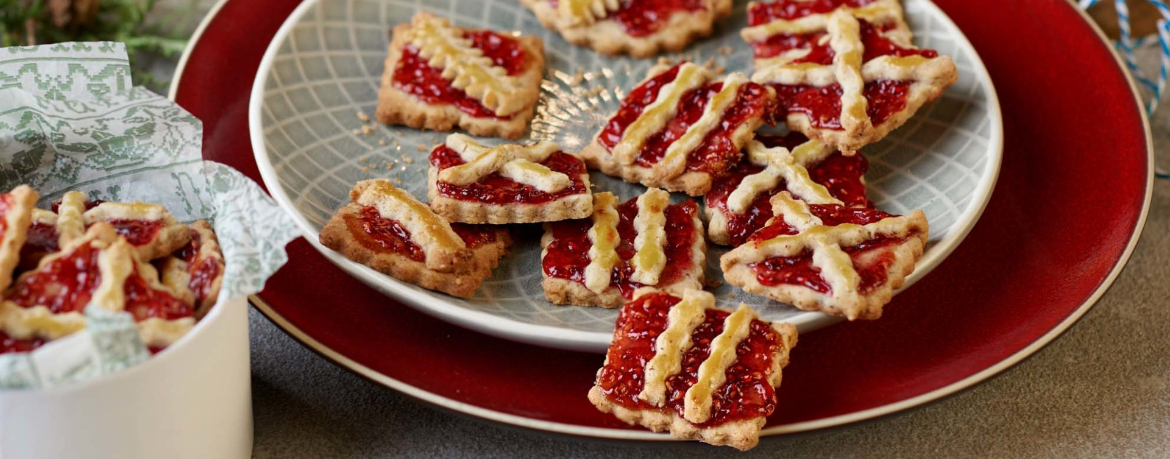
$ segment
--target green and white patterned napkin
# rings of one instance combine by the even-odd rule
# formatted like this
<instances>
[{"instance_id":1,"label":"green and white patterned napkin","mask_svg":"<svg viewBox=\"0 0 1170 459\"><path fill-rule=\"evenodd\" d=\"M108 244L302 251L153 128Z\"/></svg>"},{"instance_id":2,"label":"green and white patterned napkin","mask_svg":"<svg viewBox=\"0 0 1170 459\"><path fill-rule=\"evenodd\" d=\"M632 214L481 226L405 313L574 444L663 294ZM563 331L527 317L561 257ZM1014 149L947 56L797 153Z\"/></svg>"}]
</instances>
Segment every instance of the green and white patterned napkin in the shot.
<instances>
[{"instance_id":1,"label":"green and white patterned napkin","mask_svg":"<svg viewBox=\"0 0 1170 459\"><path fill-rule=\"evenodd\" d=\"M288 260L283 247L299 234L292 219L255 183L233 168L202 159L202 122L166 98L131 85L128 61L123 44L105 43L69 43L31 47L0 48L0 191L27 183L40 192L42 209L69 190L86 191L92 199L163 203L180 221L207 220L213 225L223 249L226 266L220 301L259 292L268 278ZM135 324L127 313L113 314L87 307L88 330L43 346L32 353L0 355L0 389L37 388L66 384L106 374L145 361L149 355L137 336Z\"/></svg>"}]
</instances>

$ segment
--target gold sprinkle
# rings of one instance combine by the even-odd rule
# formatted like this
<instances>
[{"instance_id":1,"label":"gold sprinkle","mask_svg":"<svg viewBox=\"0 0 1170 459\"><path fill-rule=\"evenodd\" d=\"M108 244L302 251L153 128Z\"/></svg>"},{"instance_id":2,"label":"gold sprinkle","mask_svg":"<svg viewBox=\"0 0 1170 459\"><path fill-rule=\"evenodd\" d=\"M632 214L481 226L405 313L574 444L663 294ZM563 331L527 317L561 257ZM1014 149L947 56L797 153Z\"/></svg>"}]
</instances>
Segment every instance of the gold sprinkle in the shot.
<instances>
[{"instance_id":1,"label":"gold sprinkle","mask_svg":"<svg viewBox=\"0 0 1170 459\"><path fill-rule=\"evenodd\" d=\"M426 145L422 144L418 144L417 147L418 151L424 152L428 150L428 148Z\"/></svg>"},{"instance_id":2,"label":"gold sprinkle","mask_svg":"<svg viewBox=\"0 0 1170 459\"><path fill-rule=\"evenodd\" d=\"M403 155L402 158L401 158L404 163L409 164L413 164L414 160L414 159L405 155Z\"/></svg>"},{"instance_id":3,"label":"gold sprinkle","mask_svg":"<svg viewBox=\"0 0 1170 459\"><path fill-rule=\"evenodd\" d=\"M371 126L369 125L363 125L361 128L362 133L366 135L368 135L372 134L373 130Z\"/></svg>"},{"instance_id":4,"label":"gold sprinkle","mask_svg":"<svg viewBox=\"0 0 1170 459\"><path fill-rule=\"evenodd\" d=\"M363 111L359 110L356 113L357 118L363 122L368 122L369 118Z\"/></svg>"},{"instance_id":5,"label":"gold sprinkle","mask_svg":"<svg viewBox=\"0 0 1170 459\"><path fill-rule=\"evenodd\" d=\"M385 139L384 138L379 140L379 145L382 146L386 146L387 144Z\"/></svg>"}]
</instances>

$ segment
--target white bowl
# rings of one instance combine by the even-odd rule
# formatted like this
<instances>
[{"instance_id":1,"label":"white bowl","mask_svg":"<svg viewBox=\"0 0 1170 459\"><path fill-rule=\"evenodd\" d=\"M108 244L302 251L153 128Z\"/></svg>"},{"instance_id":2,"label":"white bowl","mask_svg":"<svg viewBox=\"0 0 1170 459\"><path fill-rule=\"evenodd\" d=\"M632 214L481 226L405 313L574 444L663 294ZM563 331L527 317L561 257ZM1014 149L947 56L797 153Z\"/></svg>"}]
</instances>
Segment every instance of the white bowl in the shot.
<instances>
[{"instance_id":1,"label":"white bowl","mask_svg":"<svg viewBox=\"0 0 1170 459\"><path fill-rule=\"evenodd\" d=\"M0 391L0 459L130 459L134 458L201 459L250 458L252 446L252 424L247 304L245 297L220 302L183 339L142 364L108 376L75 384L43 390Z\"/></svg>"}]
</instances>

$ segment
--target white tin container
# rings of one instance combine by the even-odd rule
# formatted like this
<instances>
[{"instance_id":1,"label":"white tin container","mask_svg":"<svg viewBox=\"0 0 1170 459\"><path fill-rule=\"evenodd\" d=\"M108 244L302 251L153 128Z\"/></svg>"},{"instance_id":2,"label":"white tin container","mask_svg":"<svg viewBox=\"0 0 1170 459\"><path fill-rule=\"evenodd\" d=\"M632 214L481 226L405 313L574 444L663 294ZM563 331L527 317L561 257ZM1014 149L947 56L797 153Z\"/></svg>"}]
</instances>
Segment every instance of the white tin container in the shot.
<instances>
[{"instance_id":1,"label":"white tin container","mask_svg":"<svg viewBox=\"0 0 1170 459\"><path fill-rule=\"evenodd\" d=\"M210 459L247 458L251 456L252 428L247 303L245 297L217 303L186 337L145 363L105 377L47 390L0 391L0 459Z\"/></svg>"}]
</instances>

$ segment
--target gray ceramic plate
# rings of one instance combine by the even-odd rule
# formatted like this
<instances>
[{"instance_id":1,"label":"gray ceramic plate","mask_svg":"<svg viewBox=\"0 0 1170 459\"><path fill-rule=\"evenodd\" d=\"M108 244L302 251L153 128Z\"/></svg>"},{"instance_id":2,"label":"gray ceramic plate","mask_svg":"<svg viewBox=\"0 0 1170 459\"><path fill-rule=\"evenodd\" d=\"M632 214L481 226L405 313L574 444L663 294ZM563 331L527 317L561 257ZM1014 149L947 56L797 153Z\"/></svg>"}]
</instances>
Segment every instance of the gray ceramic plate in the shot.
<instances>
[{"instance_id":1,"label":"gray ceramic plate","mask_svg":"<svg viewBox=\"0 0 1170 459\"><path fill-rule=\"evenodd\" d=\"M609 343L617 310L556 306L545 300L541 287L539 225L517 226L518 244L472 300L462 300L404 283L352 262L317 243L317 234L333 213L348 201L348 191L357 180L398 177L403 187L425 201L428 147L443 141L446 134L362 121L357 112L373 115L391 28L421 10L447 17L460 26L508 30L537 35L545 41L547 66L539 108L528 137L557 141L566 150L577 151L588 141L655 60L606 57L568 43L544 27L515 0L308 0L294 11L273 39L259 68L250 103L251 137L260 171L272 195L293 215L309 241L339 267L392 298L449 321L490 334L539 345L578 350L603 351ZM901 214L920 207L927 213L931 230L929 245L906 288L934 268L956 247L974 225L990 197L1002 156L1002 121L994 89L979 56L951 20L927 0L903 0L916 44L952 56L959 70L959 82L885 140L864 149L871 166L866 176L870 198L883 210ZM728 70L750 72L751 50L737 35L746 24L745 2L737 2L734 14L720 22L714 34L675 56L702 62L713 59ZM836 319L743 293L729 284L713 290L724 307L745 302L755 307L765 319L793 322L803 332L833 323ZM590 175L598 189L612 191L627 200L645 189L596 173ZM721 280L717 259L725 250L714 247L708 253L708 276ZM570 86L579 68L585 75L583 84ZM725 46L735 50L730 56L718 51Z\"/></svg>"}]
</instances>

